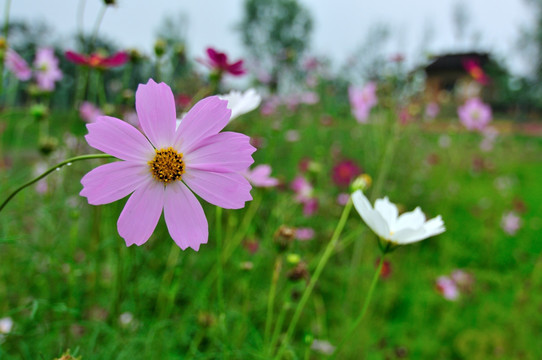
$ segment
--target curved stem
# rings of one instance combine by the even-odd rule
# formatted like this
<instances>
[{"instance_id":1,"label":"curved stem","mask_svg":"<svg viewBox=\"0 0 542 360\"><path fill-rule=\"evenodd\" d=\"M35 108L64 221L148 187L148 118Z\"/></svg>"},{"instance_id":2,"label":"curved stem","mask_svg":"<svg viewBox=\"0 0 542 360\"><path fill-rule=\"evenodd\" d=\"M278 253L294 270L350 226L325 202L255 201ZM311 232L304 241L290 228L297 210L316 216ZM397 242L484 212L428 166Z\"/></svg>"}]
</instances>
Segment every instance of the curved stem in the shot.
<instances>
[{"instance_id":1,"label":"curved stem","mask_svg":"<svg viewBox=\"0 0 542 360\"><path fill-rule=\"evenodd\" d=\"M381 257L379 263L372 280L368 293L366 297L360 313L352 325L349 329L347 334L343 338L342 340L336 348L331 358L334 359L339 352L342 347L348 341L355 331L361 322L364 317L366 313L371 299L377 283L384 263L385 253Z\"/></svg>"},{"instance_id":2,"label":"curved stem","mask_svg":"<svg viewBox=\"0 0 542 360\"><path fill-rule=\"evenodd\" d=\"M267 308L267 312L265 325L264 340L264 344L267 344L270 336L271 330L271 326L273 315L273 310L276 293L277 285L279 278L282 266L282 256L280 253L276 258L272 275L272 279L270 288L268 296ZM269 349L272 351L272 348Z\"/></svg>"},{"instance_id":3,"label":"curved stem","mask_svg":"<svg viewBox=\"0 0 542 360\"><path fill-rule=\"evenodd\" d=\"M344 227L352 206L351 197L343 210L343 211L330 241L318 263L313 276L312 276L309 284L305 290L297 306L292 319L288 327L286 335L275 357L275 359L280 359L286 348L298 322L304 307L324 268L332 254Z\"/></svg>"},{"instance_id":4,"label":"curved stem","mask_svg":"<svg viewBox=\"0 0 542 360\"><path fill-rule=\"evenodd\" d=\"M109 5L103 4L101 8L95 23L94 26L91 39L91 43L90 44L93 50L98 33L101 23L103 19L108 6Z\"/></svg>"},{"instance_id":5,"label":"curved stem","mask_svg":"<svg viewBox=\"0 0 542 360\"><path fill-rule=\"evenodd\" d=\"M102 158L115 158L111 155L105 154L92 154L88 155L83 155L70 158L61 162L45 171L44 173L20 186L7 197L7 199L0 204L0 212L15 195L22 190L40 180L48 175L52 172L61 168L66 165L72 165L70 164L77 161L84 160Z\"/></svg>"}]
</instances>

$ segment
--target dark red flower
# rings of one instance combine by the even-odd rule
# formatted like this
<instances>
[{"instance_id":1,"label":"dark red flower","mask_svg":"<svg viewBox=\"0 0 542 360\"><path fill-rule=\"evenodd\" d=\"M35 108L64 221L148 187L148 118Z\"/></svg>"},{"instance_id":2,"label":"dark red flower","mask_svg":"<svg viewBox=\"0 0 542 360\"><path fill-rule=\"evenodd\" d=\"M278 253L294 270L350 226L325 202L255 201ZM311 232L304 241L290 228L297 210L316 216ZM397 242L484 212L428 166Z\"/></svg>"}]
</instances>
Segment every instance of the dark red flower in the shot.
<instances>
[{"instance_id":1,"label":"dark red flower","mask_svg":"<svg viewBox=\"0 0 542 360\"><path fill-rule=\"evenodd\" d=\"M233 63L229 63L227 55L225 53L219 52L212 48L209 48L206 50L208 57L207 61L202 61L203 64L208 66L212 69L222 73L228 73L235 76L240 76L246 73L246 71L243 66L243 60L239 60Z\"/></svg>"},{"instance_id":2,"label":"dark red flower","mask_svg":"<svg viewBox=\"0 0 542 360\"><path fill-rule=\"evenodd\" d=\"M181 108L187 108L192 102L192 97L186 94L184 94L182 93L175 96L175 104Z\"/></svg>"},{"instance_id":3,"label":"dark red flower","mask_svg":"<svg viewBox=\"0 0 542 360\"><path fill-rule=\"evenodd\" d=\"M92 68L107 69L124 65L129 59L128 53L124 52L118 52L111 56L107 57L97 53L94 53L90 55L86 55L70 51L66 51L65 54L66 59L76 64L81 65L92 67Z\"/></svg>"},{"instance_id":4,"label":"dark red flower","mask_svg":"<svg viewBox=\"0 0 542 360\"><path fill-rule=\"evenodd\" d=\"M386 279L390 277L392 271L391 267L391 263L387 260L384 260L382 266L380 273L381 278ZM375 268L379 268L378 267L380 261L380 258L378 258L375 262Z\"/></svg>"},{"instance_id":5,"label":"dark red flower","mask_svg":"<svg viewBox=\"0 0 542 360\"><path fill-rule=\"evenodd\" d=\"M352 160L343 160L333 167L332 172L332 179L334 183L338 186L349 186L352 181L359 175L362 173L362 169Z\"/></svg>"}]
</instances>

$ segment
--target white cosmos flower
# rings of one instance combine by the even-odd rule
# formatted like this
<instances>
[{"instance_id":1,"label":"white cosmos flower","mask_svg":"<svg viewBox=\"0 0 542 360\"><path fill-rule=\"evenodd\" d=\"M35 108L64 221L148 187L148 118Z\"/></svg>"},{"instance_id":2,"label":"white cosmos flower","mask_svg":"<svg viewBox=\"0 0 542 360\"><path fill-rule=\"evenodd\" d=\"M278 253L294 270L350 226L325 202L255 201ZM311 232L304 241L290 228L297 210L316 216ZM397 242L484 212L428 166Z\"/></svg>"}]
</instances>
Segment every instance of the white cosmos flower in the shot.
<instances>
[{"instance_id":1,"label":"white cosmos flower","mask_svg":"<svg viewBox=\"0 0 542 360\"><path fill-rule=\"evenodd\" d=\"M423 240L427 238L441 233L445 231L444 223L440 215L432 219L426 221L426 217L419 207L412 211L404 213L399 216L397 206L389 201L387 197L383 199L377 199L373 208L368 200L362 192L359 190L352 195L352 200L355 207L362 218L366 223L381 239L392 243L396 245L403 245Z\"/></svg>"},{"instance_id":2,"label":"white cosmos flower","mask_svg":"<svg viewBox=\"0 0 542 360\"><path fill-rule=\"evenodd\" d=\"M0 318L0 334L6 334L10 333L13 326L13 321L10 317Z\"/></svg>"},{"instance_id":3,"label":"white cosmos flower","mask_svg":"<svg viewBox=\"0 0 542 360\"><path fill-rule=\"evenodd\" d=\"M255 89L252 88L247 90L243 93L239 91L231 91L227 94L222 95L218 95L220 99L229 101L227 107L231 110L231 114L230 121L237 117L241 115L249 112L257 108L260 104L262 99Z\"/></svg>"}]
</instances>

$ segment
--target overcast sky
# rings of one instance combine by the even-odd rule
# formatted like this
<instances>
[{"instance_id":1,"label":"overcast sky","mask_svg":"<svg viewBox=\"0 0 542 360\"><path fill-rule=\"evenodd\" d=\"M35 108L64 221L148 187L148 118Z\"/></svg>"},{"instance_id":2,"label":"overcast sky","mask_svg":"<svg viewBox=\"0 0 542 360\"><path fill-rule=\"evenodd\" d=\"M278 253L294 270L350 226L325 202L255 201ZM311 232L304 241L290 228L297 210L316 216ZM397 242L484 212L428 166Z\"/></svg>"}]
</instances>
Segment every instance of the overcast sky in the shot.
<instances>
[{"instance_id":1,"label":"overcast sky","mask_svg":"<svg viewBox=\"0 0 542 360\"><path fill-rule=\"evenodd\" d=\"M342 64L362 43L369 29L378 23L388 24L392 32L388 48L390 55L399 52L405 54L408 60L418 56L425 34L430 33L431 37L423 46L433 53L469 50L477 43L477 50L491 51L505 60L515 73L524 73L528 65L524 61L517 45L521 27L529 27L533 22L532 13L524 0L462 0L469 12L469 21L465 30L467 36L460 43L454 35L453 10L458 0L384 0L377 1L358 0L299 0L308 7L315 21L315 26L311 47L314 53L328 55L336 66ZM240 57L244 54L239 33L234 29L242 17L242 0L118 0L118 5L107 10L100 29L100 34L114 40L121 46L136 47L148 52L152 49L157 28L165 16L179 16L184 13L187 17L188 50L191 56L201 56L208 45ZM66 39L77 30L77 11L80 0L11 0L11 19L44 20L52 25L55 31L51 39L58 40ZM84 27L88 32L92 28L103 0L85 0ZM6 1L2 0L2 13Z\"/></svg>"}]
</instances>

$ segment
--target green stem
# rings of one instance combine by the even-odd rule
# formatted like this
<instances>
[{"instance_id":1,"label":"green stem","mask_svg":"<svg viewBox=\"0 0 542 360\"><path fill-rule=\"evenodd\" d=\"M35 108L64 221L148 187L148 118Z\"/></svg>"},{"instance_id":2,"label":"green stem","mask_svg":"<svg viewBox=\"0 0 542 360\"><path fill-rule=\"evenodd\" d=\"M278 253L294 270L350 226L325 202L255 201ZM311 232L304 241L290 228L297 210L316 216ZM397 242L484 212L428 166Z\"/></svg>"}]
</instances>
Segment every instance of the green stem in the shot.
<instances>
[{"instance_id":1,"label":"green stem","mask_svg":"<svg viewBox=\"0 0 542 360\"><path fill-rule=\"evenodd\" d=\"M385 252L381 257L379 263L372 280L368 293L366 297L360 313L350 328L348 332L336 348L331 358L334 359L344 345L350 338L353 334L361 322L365 315L368 309L369 304L372 297L381 272L385 256Z\"/></svg>"},{"instance_id":2,"label":"green stem","mask_svg":"<svg viewBox=\"0 0 542 360\"><path fill-rule=\"evenodd\" d=\"M57 170L66 165L71 165L71 163L82 160L94 159L103 158L115 158L111 155L105 154L92 154L88 155L83 155L70 158L61 162L45 171L44 173L20 186L9 195L5 201L1 203L0 208L0 212L15 195L22 190L27 187L35 183L48 175L54 171Z\"/></svg>"},{"instance_id":3,"label":"green stem","mask_svg":"<svg viewBox=\"0 0 542 360\"><path fill-rule=\"evenodd\" d=\"M6 44L6 50L8 47L8 43L9 21L9 16L11 4L11 0L6 0L5 6L4 23L4 30L3 28L4 36L4 40ZM0 94L1 96L3 90L2 90L4 78L3 73L4 75L4 58L0 59ZM5 57L5 52L4 55Z\"/></svg>"},{"instance_id":4,"label":"green stem","mask_svg":"<svg viewBox=\"0 0 542 360\"><path fill-rule=\"evenodd\" d=\"M221 316L224 312L223 286L223 273L222 250L222 208L217 206L216 209L216 218L215 216L216 224L217 258L217 293L218 307L219 313Z\"/></svg>"},{"instance_id":5,"label":"green stem","mask_svg":"<svg viewBox=\"0 0 542 360\"><path fill-rule=\"evenodd\" d=\"M264 340L264 345L268 342L271 330L271 325L273 314L274 303L278 281L282 266L282 256L279 254L276 258L273 271L271 284L268 297L267 308L267 312L265 325Z\"/></svg>"},{"instance_id":6,"label":"green stem","mask_svg":"<svg viewBox=\"0 0 542 360\"><path fill-rule=\"evenodd\" d=\"M77 26L79 34L82 37L84 30L84 16L85 6L86 0L79 0L77 11Z\"/></svg>"},{"instance_id":7,"label":"green stem","mask_svg":"<svg viewBox=\"0 0 542 360\"><path fill-rule=\"evenodd\" d=\"M380 194L381 190L391 168L393 155L395 151L395 147L398 139L399 131L399 122L395 121L392 126L391 134L388 141L382 161L380 163L382 164L377 177L374 183L373 188L370 200L373 204L375 200Z\"/></svg>"},{"instance_id":8,"label":"green stem","mask_svg":"<svg viewBox=\"0 0 542 360\"><path fill-rule=\"evenodd\" d=\"M103 4L101 8L95 23L94 26L91 39L91 48L93 49L101 23L103 19L108 6L109 5Z\"/></svg>"},{"instance_id":9,"label":"green stem","mask_svg":"<svg viewBox=\"0 0 542 360\"><path fill-rule=\"evenodd\" d=\"M286 348L298 322L304 307L314 288L338 241L350 212L352 207L351 197L343 210L343 211L330 241L318 263L314 273L297 306L292 319L288 327L286 335L278 352L274 359L280 359Z\"/></svg>"}]
</instances>

